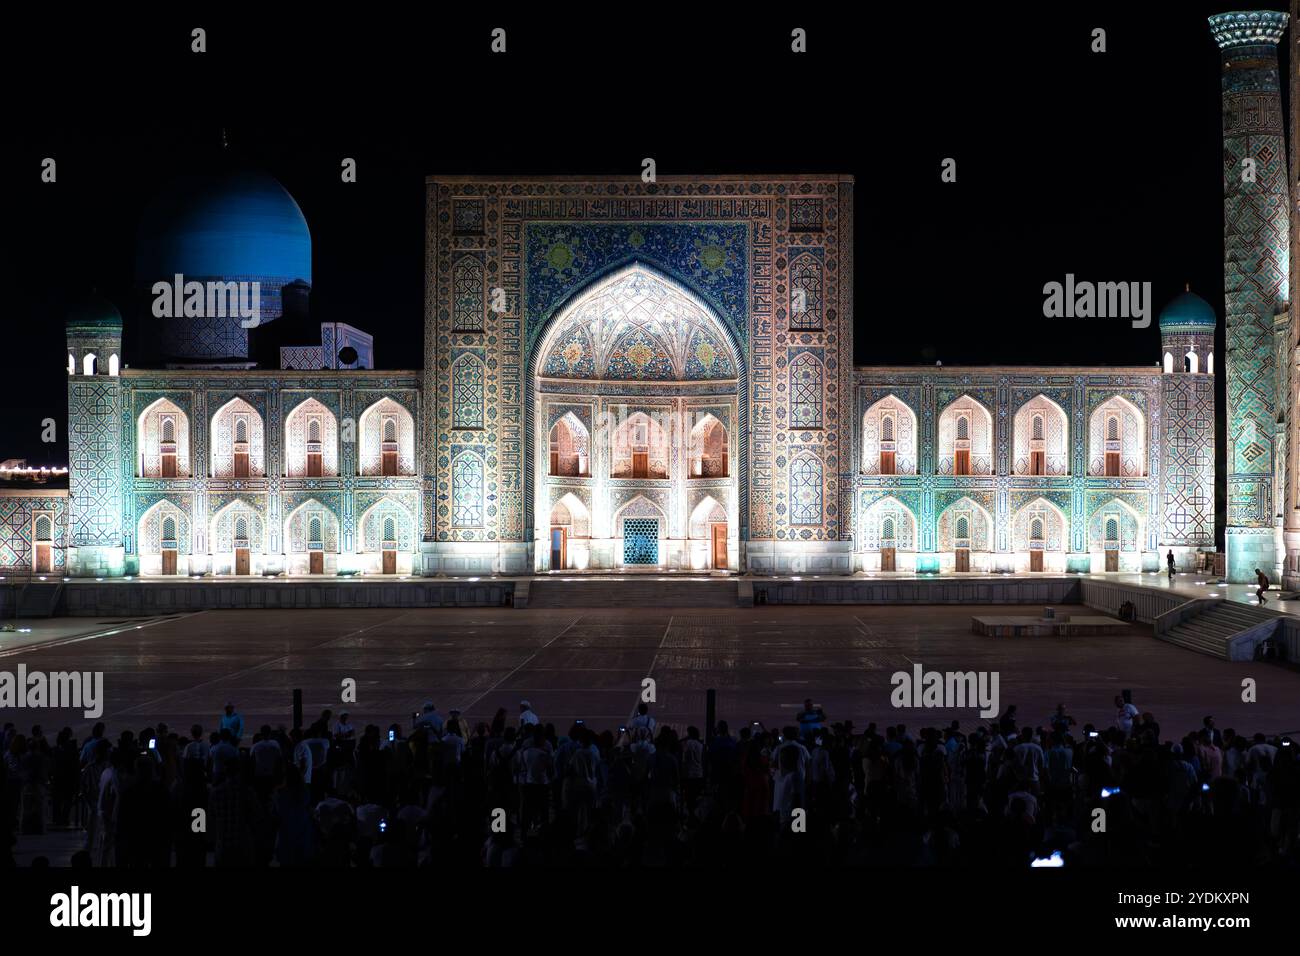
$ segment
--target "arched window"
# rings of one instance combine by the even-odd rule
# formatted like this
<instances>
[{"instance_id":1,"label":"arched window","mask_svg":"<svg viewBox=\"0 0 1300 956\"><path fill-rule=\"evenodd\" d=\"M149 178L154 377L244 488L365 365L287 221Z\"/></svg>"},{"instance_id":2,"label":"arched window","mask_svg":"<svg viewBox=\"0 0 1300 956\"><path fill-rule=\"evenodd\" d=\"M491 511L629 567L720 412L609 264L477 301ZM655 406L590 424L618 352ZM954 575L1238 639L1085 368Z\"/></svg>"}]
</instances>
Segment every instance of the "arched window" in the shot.
<instances>
[{"instance_id":1,"label":"arched window","mask_svg":"<svg viewBox=\"0 0 1300 956\"><path fill-rule=\"evenodd\" d=\"M69 375L75 375L76 369L76 363L75 356L69 352L67 370Z\"/></svg>"},{"instance_id":2,"label":"arched window","mask_svg":"<svg viewBox=\"0 0 1300 956\"><path fill-rule=\"evenodd\" d=\"M894 441L894 419L892 415L887 415L882 418L882 427L881 440L888 442Z\"/></svg>"},{"instance_id":3,"label":"arched window","mask_svg":"<svg viewBox=\"0 0 1300 956\"><path fill-rule=\"evenodd\" d=\"M175 443L175 420L171 417L163 417L161 420L161 436L160 440L164 443Z\"/></svg>"},{"instance_id":4,"label":"arched window","mask_svg":"<svg viewBox=\"0 0 1300 956\"><path fill-rule=\"evenodd\" d=\"M1164 355L1163 366L1165 374L1169 374L1173 372L1173 363L1174 361L1172 353L1166 352Z\"/></svg>"},{"instance_id":5,"label":"arched window","mask_svg":"<svg viewBox=\"0 0 1300 956\"><path fill-rule=\"evenodd\" d=\"M893 516L885 516L882 521L881 530L881 537L882 541L892 542L895 538L895 521Z\"/></svg>"},{"instance_id":6,"label":"arched window","mask_svg":"<svg viewBox=\"0 0 1300 956\"><path fill-rule=\"evenodd\" d=\"M965 415L960 415L957 420L956 439L959 441L969 441L970 437L970 428L969 417Z\"/></svg>"},{"instance_id":7,"label":"arched window","mask_svg":"<svg viewBox=\"0 0 1300 956\"><path fill-rule=\"evenodd\" d=\"M395 519L390 515L383 518L383 536L382 540L385 542L395 542L397 537Z\"/></svg>"},{"instance_id":8,"label":"arched window","mask_svg":"<svg viewBox=\"0 0 1300 956\"><path fill-rule=\"evenodd\" d=\"M1031 541L1040 542L1043 540L1044 523L1042 518L1038 516L1034 516L1031 521L1030 526L1030 537Z\"/></svg>"},{"instance_id":9,"label":"arched window","mask_svg":"<svg viewBox=\"0 0 1300 956\"><path fill-rule=\"evenodd\" d=\"M45 515L40 515L36 518L35 525L35 538L39 541L48 541L52 540L52 522L49 516Z\"/></svg>"},{"instance_id":10,"label":"arched window","mask_svg":"<svg viewBox=\"0 0 1300 956\"><path fill-rule=\"evenodd\" d=\"M236 542L237 546L245 546L239 542L247 542L249 537L248 532L248 522L247 517L243 515L239 515L234 519L233 526L233 536Z\"/></svg>"},{"instance_id":11,"label":"arched window","mask_svg":"<svg viewBox=\"0 0 1300 956\"><path fill-rule=\"evenodd\" d=\"M1189 350L1185 356L1186 371L1190 373L1195 374L1199 372L1199 358L1194 350Z\"/></svg>"},{"instance_id":12,"label":"arched window","mask_svg":"<svg viewBox=\"0 0 1300 956\"><path fill-rule=\"evenodd\" d=\"M235 419L234 440L237 443L247 443L248 439L248 420L243 417Z\"/></svg>"},{"instance_id":13,"label":"arched window","mask_svg":"<svg viewBox=\"0 0 1300 956\"><path fill-rule=\"evenodd\" d=\"M384 397L369 406L360 417L357 434L358 448L357 462L359 474L365 476L381 475L386 476L411 475L415 473L415 422L410 410L391 397Z\"/></svg>"},{"instance_id":14,"label":"arched window","mask_svg":"<svg viewBox=\"0 0 1300 956\"><path fill-rule=\"evenodd\" d=\"M1105 539L1107 543L1119 541L1119 521L1117 516L1108 516L1105 521Z\"/></svg>"},{"instance_id":15,"label":"arched window","mask_svg":"<svg viewBox=\"0 0 1300 956\"><path fill-rule=\"evenodd\" d=\"M689 478L713 478L729 476L729 444L725 426L713 414L703 414L691 429L689 444Z\"/></svg>"},{"instance_id":16,"label":"arched window","mask_svg":"<svg viewBox=\"0 0 1300 956\"><path fill-rule=\"evenodd\" d=\"M970 518L964 514L957 517L955 537L960 540L968 540L970 537Z\"/></svg>"},{"instance_id":17,"label":"arched window","mask_svg":"<svg viewBox=\"0 0 1300 956\"><path fill-rule=\"evenodd\" d=\"M452 526L459 528L472 528L481 527L483 523L483 504L484 472L482 459L472 453L463 453L453 462L451 495L452 513Z\"/></svg>"},{"instance_id":18,"label":"arched window","mask_svg":"<svg viewBox=\"0 0 1300 956\"><path fill-rule=\"evenodd\" d=\"M319 419L313 418L308 421L308 433L307 440L310 442L320 442L321 438L321 428Z\"/></svg>"},{"instance_id":19,"label":"arched window","mask_svg":"<svg viewBox=\"0 0 1300 956\"><path fill-rule=\"evenodd\" d=\"M168 515L163 518L161 529L161 537L164 542L176 541L176 522L174 516Z\"/></svg>"},{"instance_id":20,"label":"arched window","mask_svg":"<svg viewBox=\"0 0 1300 956\"><path fill-rule=\"evenodd\" d=\"M1206 373L1211 375L1214 374L1214 355L1211 351L1207 356Z\"/></svg>"},{"instance_id":21,"label":"arched window","mask_svg":"<svg viewBox=\"0 0 1300 956\"><path fill-rule=\"evenodd\" d=\"M802 352L790 364L789 374L790 390L790 427L798 429L818 429L822 427L823 383L823 369L820 361L811 352Z\"/></svg>"},{"instance_id":22,"label":"arched window","mask_svg":"<svg viewBox=\"0 0 1300 956\"><path fill-rule=\"evenodd\" d=\"M1032 420L1031 440L1036 441L1044 441L1044 421L1042 415L1035 415Z\"/></svg>"},{"instance_id":23,"label":"arched window","mask_svg":"<svg viewBox=\"0 0 1300 956\"><path fill-rule=\"evenodd\" d=\"M1138 477L1148 473L1148 463L1143 412L1123 395L1111 395L1091 413L1089 420L1089 475L1112 477Z\"/></svg>"},{"instance_id":24,"label":"arched window","mask_svg":"<svg viewBox=\"0 0 1300 956\"><path fill-rule=\"evenodd\" d=\"M821 460L810 454L805 454L793 459L790 465L790 525L821 525L823 518L823 472Z\"/></svg>"},{"instance_id":25,"label":"arched window","mask_svg":"<svg viewBox=\"0 0 1300 956\"><path fill-rule=\"evenodd\" d=\"M309 521L308 529L309 547L315 549L321 549L323 546L323 529L321 519L319 515L313 515Z\"/></svg>"},{"instance_id":26,"label":"arched window","mask_svg":"<svg viewBox=\"0 0 1300 956\"><path fill-rule=\"evenodd\" d=\"M549 436L549 474L556 476L585 477L590 474L589 437L586 428L573 412L566 412L552 426Z\"/></svg>"},{"instance_id":27,"label":"arched window","mask_svg":"<svg viewBox=\"0 0 1300 956\"><path fill-rule=\"evenodd\" d=\"M83 360L83 374L88 375L94 375L96 371L96 356L92 353L88 353Z\"/></svg>"},{"instance_id":28,"label":"arched window","mask_svg":"<svg viewBox=\"0 0 1300 956\"><path fill-rule=\"evenodd\" d=\"M119 358L116 353L110 355L108 373L111 376L118 376L120 367Z\"/></svg>"}]
</instances>

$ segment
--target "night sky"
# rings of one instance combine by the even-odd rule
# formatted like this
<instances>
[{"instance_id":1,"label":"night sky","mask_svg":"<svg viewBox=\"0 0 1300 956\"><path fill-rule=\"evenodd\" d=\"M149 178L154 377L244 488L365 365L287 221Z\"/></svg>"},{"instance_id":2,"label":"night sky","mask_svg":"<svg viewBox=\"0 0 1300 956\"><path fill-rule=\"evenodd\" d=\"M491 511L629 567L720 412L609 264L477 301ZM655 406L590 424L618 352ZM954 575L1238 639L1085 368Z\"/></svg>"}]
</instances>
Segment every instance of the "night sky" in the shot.
<instances>
[{"instance_id":1,"label":"night sky","mask_svg":"<svg viewBox=\"0 0 1300 956\"><path fill-rule=\"evenodd\" d=\"M6 125L3 158L3 290L9 381L0 428L0 458L26 456L35 464L64 464L67 446L40 444L40 420L67 416L63 304L91 286L117 302L127 320L124 362L132 364L132 284L136 227L147 203L169 179L217 159L224 127L234 157L276 175L301 205L313 237L313 318L349 322L375 334L378 367L418 368L423 344L424 176L435 173L639 174L642 157L654 156L660 174L847 172L857 177L855 354L859 364L1157 364L1158 329L1135 330L1125 321L1043 319L1043 284L1073 273L1082 280L1153 282L1156 310L1188 283L1223 315L1219 60L1204 17L1233 7L1214 3L1077 4L871 6L856 20L749 12L741 23L637 4L635 21L569 7L545 20L501 13L475 21L449 20L437 4L386 21L314 8L320 24L196 17L131 21L57 18L13 33L6 88L17 101ZM487 48L494 25L508 29L508 54L494 57ZM809 54L788 52L793 26L809 30ZM207 27L209 53L189 53L189 30ZM58 184L39 182L44 156L58 159ZM358 160L358 184L340 183L340 160ZM1108 53L1089 52L1093 27L1107 29ZM957 183L939 181L944 157L957 159Z\"/></svg>"}]
</instances>

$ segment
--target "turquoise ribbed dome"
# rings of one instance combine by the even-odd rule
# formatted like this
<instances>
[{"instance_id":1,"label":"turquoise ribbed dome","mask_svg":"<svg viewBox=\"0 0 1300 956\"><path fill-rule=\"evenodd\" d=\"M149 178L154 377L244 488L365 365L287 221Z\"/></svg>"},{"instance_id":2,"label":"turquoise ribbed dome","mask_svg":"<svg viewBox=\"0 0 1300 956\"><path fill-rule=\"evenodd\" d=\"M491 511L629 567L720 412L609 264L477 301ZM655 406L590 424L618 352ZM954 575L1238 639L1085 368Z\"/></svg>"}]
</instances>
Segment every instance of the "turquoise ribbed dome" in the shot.
<instances>
[{"instance_id":1,"label":"turquoise ribbed dome","mask_svg":"<svg viewBox=\"0 0 1300 956\"><path fill-rule=\"evenodd\" d=\"M1162 330L1175 327L1213 330L1217 325L1217 317L1213 308L1206 300L1189 291L1185 291L1170 301L1160 313L1159 324Z\"/></svg>"},{"instance_id":2,"label":"turquoise ribbed dome","mask_svg":"<svg viewBox=\"0 0 1300 956\"><path fill-rule=\"evenodd\" d=\"M197 279L267 278L284 284L297 279L311 282L311 238L307 223L296 201L275 178L259 170L229 169L214 175L186 178L172 185L147 211L140 226L136 277L143 282L170 281L176 272Z\"/></svg>"},{"instance_id":3,"label":"turquoise ribbed dome","mask_svg":"<svg viewBox=\"0 0 1300 956\"><path fill-rule=\"evenodd\" d=\"M66 320L66 327L90 331L121 331L123 324L122 316L112 302L95 292L91 292L74 302L67 311Z\"/></svg>"}]
</instances>

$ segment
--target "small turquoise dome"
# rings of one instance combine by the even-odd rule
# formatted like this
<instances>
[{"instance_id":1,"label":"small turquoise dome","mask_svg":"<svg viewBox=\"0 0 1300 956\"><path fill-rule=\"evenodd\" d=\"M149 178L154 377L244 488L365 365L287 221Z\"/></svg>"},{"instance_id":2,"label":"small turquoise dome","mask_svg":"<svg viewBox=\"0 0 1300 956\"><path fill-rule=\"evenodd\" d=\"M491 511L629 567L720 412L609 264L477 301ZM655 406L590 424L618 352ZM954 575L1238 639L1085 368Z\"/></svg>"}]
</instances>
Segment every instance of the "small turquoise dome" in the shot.
<instances>
[{"instance_id":1,"label":"small turquoise dome","mask_svg":"<svg viewBox=\"0 0 1300 956\"><path fill-rule=\"evenodd\" d=\"M122 316L112 302L95 292L91 292L77 300L68 308L66 319L66 327L89 331L120 332L123 326Z\"/></svg>"},{"instance_id":2,"label":"small turquoise dome","mask_svg":"<svg viewBox=\"0 0 1300 956\"><path fill-rule=\"evenodd\" d=\"M1161 330L1175 327L1213 330L1217 325L1217 316L1213 308L1206 300L1187 290L1170 301L1158 316Z\"/></svg>"},{"instance_id":3,"label":"small turquoise dome","mask_svg":"<svg viewBox=\"0 0 1300 956\"><path fill-rule=\"evenodd\" d=\"M259 170L229 169L214 175L190 177L178 181L150 206L140 225L136 277L146 283L172 279L176 272L195 279L277 279L282 285L299 278L311 282L311 238L307 223L296 201L275 178Z\"/></svg>"}]
</instances>

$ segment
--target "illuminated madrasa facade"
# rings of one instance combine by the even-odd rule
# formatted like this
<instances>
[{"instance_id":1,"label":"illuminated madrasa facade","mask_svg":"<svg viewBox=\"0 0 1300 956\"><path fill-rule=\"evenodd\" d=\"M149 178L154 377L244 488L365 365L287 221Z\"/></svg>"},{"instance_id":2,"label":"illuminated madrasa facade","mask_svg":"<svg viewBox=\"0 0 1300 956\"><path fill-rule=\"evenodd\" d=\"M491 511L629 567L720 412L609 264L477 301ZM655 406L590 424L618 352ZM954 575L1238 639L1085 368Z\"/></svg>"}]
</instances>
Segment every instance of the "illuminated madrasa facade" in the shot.
<instances>
[{"instance_id":1,"label":"illuminated madrasa facade","mask_svg":"<svg viewBox=\"0 0 1300 956\"><path fill-rule=\"evenodd\" d=\"M270 176L242 173L205 181L150 211L140 234L140 288L181 273L187 280L261 283L261 326L249 331L237 317L181 316L165 319L157 368L126 367L119 311L99 296L80 301L67 316L70 475L68 492L0 491L6 515L2 565L81 576L468 575L661 569L778 574L1154 570L1171 549L1184 567L1214 545L1214 309L1186 292L1160 314L1161 353L1139 368L853 366L854 182L847 176L621 179L431 177L427 184L425 351L423 371L375 370L372 337L354 325L310 323L303 305L311 283L310 231L294 200ZM257 338L280 326L277 368L258 361Z\"/></svg>"},{"instance_id":2,"label":"illuminated madrasa facade","mask_svg":"<svg viewBox=\"0 0 1300 956\"><path fill-rule=\"evenodd\" d=\"M1154 570L1169 550L1185 568L1214 543L1214 309L1187 292L1161 314L1162 360L1136 368L853 368L853 183L848 177L692 178L647 185L634 181L431 179L428 185L425 388L427 413L424 569L446 573L658 567L776 573Z\"/></svg>"}]
</instances>

